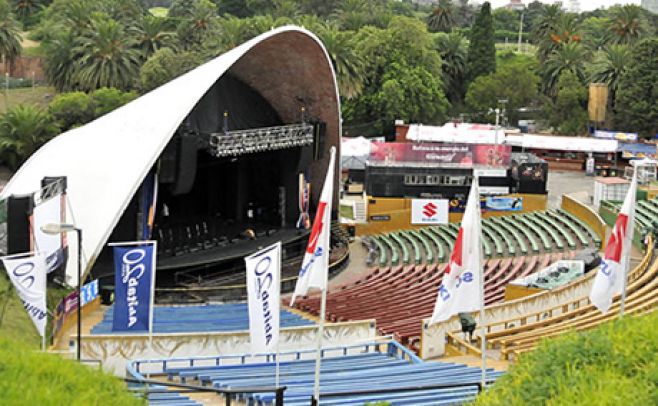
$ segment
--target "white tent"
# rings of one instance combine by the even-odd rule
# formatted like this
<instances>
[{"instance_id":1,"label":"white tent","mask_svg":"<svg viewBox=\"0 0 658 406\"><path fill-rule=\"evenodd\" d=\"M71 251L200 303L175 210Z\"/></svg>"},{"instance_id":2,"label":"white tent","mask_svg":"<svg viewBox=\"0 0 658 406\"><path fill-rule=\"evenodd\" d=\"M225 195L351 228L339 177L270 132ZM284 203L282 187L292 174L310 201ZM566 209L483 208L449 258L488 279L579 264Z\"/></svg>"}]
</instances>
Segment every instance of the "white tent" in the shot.
<instances>
[{"instance_id":1,"label":"white tent","mask_svg":"<svg viewBox=\"0 0 658 406\"><path fill-rule=\"evenodd\" d=\"M371 150L371 141L364 137L358 137L354 138L343 138L341 146L341 165L342 169L365 169L365 165Z\"/></svg>"},{"instance_id":2,"label":"white tent","mask_svg":"<svg viewBox=\"0 0 658 406\"><path fill-rule=\"evenodd\" d=\"M284 121L298 122L299 106L291 107L291 100L305 99L307 112L321 118L327 123L325 148L338 144L340 129L340 109L335 78L330 60L320 40L313 33L298 27L286 26L265 33L152 91L124 106L86 125L57 136L32 155L13 177L1 193L0 198L35 192L44 176L66 176L70 214L67 219L83 230L83 255L86 259L85 272L92 265L133 196L181 123L213 84L229 70L258 91L276 108ZM68 261L67 284L77 286L75 261ZM326 162L319 161L311 167L313 172L326 171ZM70 245L69 257L75 258L77 252L75 243Z\"/></svg>"}]
</instances>

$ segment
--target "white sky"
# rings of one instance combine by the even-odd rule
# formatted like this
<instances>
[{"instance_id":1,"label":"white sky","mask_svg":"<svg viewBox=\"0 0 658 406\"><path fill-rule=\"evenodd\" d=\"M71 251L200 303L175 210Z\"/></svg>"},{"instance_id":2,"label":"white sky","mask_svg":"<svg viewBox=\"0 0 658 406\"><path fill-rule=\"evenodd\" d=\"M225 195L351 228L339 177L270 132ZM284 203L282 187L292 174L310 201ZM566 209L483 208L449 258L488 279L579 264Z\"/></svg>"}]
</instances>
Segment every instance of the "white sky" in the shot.
<instances>
[{"instance_id":1,"label":"white sky","mask_svg":"<svg viewBox=\"0 0 658 406\"><path fill-rule=\"evenodd\" d=\"M609 7L616 4L635 4L639 5L641 2L641 0L580 0L580 7L581 11L585 11L592 10L602 7ZM509 0L489 0L493 8L501 7L509 3ZM549 4L556 2L553 0L539 0L545 3ZM565 6L569 6L570 0L564 0L562 1ZM533 1L531 0L523 0L522 2L527 5ZM485 0L477 0L478 3L483 3ZM474 1L471 2L475 3Z\"/></svg>"}]
</instances>

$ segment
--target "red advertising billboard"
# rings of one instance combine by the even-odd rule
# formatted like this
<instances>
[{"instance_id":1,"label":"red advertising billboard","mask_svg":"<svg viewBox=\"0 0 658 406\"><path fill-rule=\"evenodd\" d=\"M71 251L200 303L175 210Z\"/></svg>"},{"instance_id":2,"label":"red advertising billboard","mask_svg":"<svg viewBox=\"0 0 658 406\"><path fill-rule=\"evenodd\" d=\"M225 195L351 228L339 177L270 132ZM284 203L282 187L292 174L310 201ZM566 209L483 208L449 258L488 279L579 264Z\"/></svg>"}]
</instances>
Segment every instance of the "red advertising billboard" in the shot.
<instances>
[{"instance_id":1,"label":"red advertising billboard","mask_svg":"<svg viewBox=\"0 0 658 406\"><path fill-rule=\"evenodd\" d=\"M369 158L371 162L381 163L385 162L434 163L440 165L465 167L482 166L501 166L506 167L510 165L511 146L507 145L481 144L455 144L433 143L395 143L373 142Z\"/></svg>"}]
</instances>

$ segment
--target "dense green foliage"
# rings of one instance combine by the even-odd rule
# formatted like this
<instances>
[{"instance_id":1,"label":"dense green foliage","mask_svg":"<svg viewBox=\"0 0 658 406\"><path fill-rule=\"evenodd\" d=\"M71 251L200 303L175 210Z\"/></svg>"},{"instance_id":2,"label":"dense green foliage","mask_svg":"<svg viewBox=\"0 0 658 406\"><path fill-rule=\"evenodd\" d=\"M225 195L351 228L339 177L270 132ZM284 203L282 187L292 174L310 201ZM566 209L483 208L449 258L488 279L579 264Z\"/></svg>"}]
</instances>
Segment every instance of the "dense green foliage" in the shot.
<instances>
[{"instance_id":1,"label":"dense green foliage","mask_svg":"<svg viewBox=\"0 0 658 406\"><path fill-rule=\"evenodd\" d=\"M658 132L658 38L654 37L638 43L631 52L629 60L633 61L621 74L619 80L617 102L617 122L622 129L633 131L638 131L646 135L652 136Z\"/></svg>"},{"instance_id":2,"label":"dense green foliage","mask_svg":"<svg viewBox=\"0 0 658 406\"><path fill-rule=\"evenodd\" d=\"M541 112L555 112L559 96L561 76L574 74L582 87L593 81L606 83L611 88L607 120L598 126L635 131L634 122L645 137L654 133L652 86L643 86L641 93L622 90L622 79L635 61L631 56L643 40L657 37L658 17L632 4L576 14L563 11L560 6L531 1L523 11L472 4L466 0L439 0L428 6L405 0L101 0L0 0L0 55L9 61L21 53L20 25L30 28L30 38L41 42L38 53L44 56L47 81L60 92L81 91L88 93L105 86L127 91L147 92L259 34L283 25L298 24L317 34L324 43L337 75L347 135L379 135L392 132L394 119L439 124L458 117L470 121L491 121L493 116L487 113L502 99L514 100L506 106L505 118L514 126L523 108L525 118L532 118L545 128L586 130L586 116L569 117L570 123L554 121L558 114L545 115ZM537 61L527 73L519 67L500 67L495 45L522 52ZM560 104L574 95L568 94L560 98ZM617 103L623 93L623 110ZM518 84L510 78L519 73ZM518 34L523 45L517 50ZM639 81L628 81L630 89Z\"/></svg>"},{"instance_id":3,"label":"dense green foliage","mask_svg":"<svg viewBox=\"0 0 658 406\"><path fill-rule=\"evenodd\" d=\"M583 333L572 333L562 337L544 341L537 350L524 356L510 368L509 373L498 379L495 385L475 401L477 406L546 404L553 405L643 405L658 404L658 314L636 318L631 317L605 324L591 331Z\"/></svg>"},{"instance_id":4,"label":"dense green foliage","mask_svg":"<svg viewBox=\"0 0 658 406\"><path fill-rule=\"evenodd\" d=\"M18 105L11 108L0 117L0 150L2 153L3 161L12 169L16 169L35 151L47 141L58 133L58 129L50 115L46 112L42 111L35 107L28 105Z\"/></svg>"},{"instance_id":5,"label":"dense green foliage","mask_svg":"<svg viewBox=\"0 0 658 406\"><path fill-rule=\"evenodd\" d=\"M479 12L471 29L470 43L468 53L468 77L469 81L473 81L478 77L492 73L496 71L495 58L495 45L493 35L493 24L491 14L490 3L485 2Z\"/></svg>"},{"instance_id":6,"label":"dense green foliage","mask_svg":"<svg viewBox=\"0 0 658 406\"><path fill-rule=\"evenodd\" d=\"M586 132L587 114L586 105L588 92L586 88L575 73L569 71L560 76L557 86L557 95L554 101L547 105L547 112L551 125L558 129L561 134L570 135L578 135Z\"/></svg>"},{"instance_id":7,"label":"dense green foliage","mask_svg":"<svg viewBox=\"0 0 658 406\"><path fill-rule=\"evenodd\" d=\"M100 405L104 404L121 405L141 405L145 402L128 393L124 384L117 378L92 368L77 363L71 360L66 360L57 355L38 352L25 346L22 342L0 337L0 393L2 393L2 404L7 406L32 405Z\"/></svg>"}]
</instances>

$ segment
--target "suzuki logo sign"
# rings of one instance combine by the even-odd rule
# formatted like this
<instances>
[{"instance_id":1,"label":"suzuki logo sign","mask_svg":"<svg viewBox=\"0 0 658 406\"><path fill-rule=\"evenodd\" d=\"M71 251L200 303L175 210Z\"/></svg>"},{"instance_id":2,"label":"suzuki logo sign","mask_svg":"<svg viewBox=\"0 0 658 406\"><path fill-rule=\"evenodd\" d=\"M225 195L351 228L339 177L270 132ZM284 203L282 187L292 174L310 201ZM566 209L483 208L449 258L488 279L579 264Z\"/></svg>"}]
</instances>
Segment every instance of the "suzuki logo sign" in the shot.
<instances>
[{"instance_id":1,"label":"suzuki logo sign","mask_svg":"<svg viewBox=\"0 0 658 406\"><path fill-rule=\"evenodd\" d=\"M436 212L437 207L434 203L430 202L423 206L423 214L427 217L432 217L436 215L437 211Z\"/></svg>"},{"instance_id":2,"label":"suzuki logo sign","mask_svg":"<svg viewBox=\"0 0 658 406\"><path fill-rule=\"evenodd\" d=\"M447 199L412 199L411 224L448 224L448 213L449 205Z\"/></svg>"}]
</instances>

